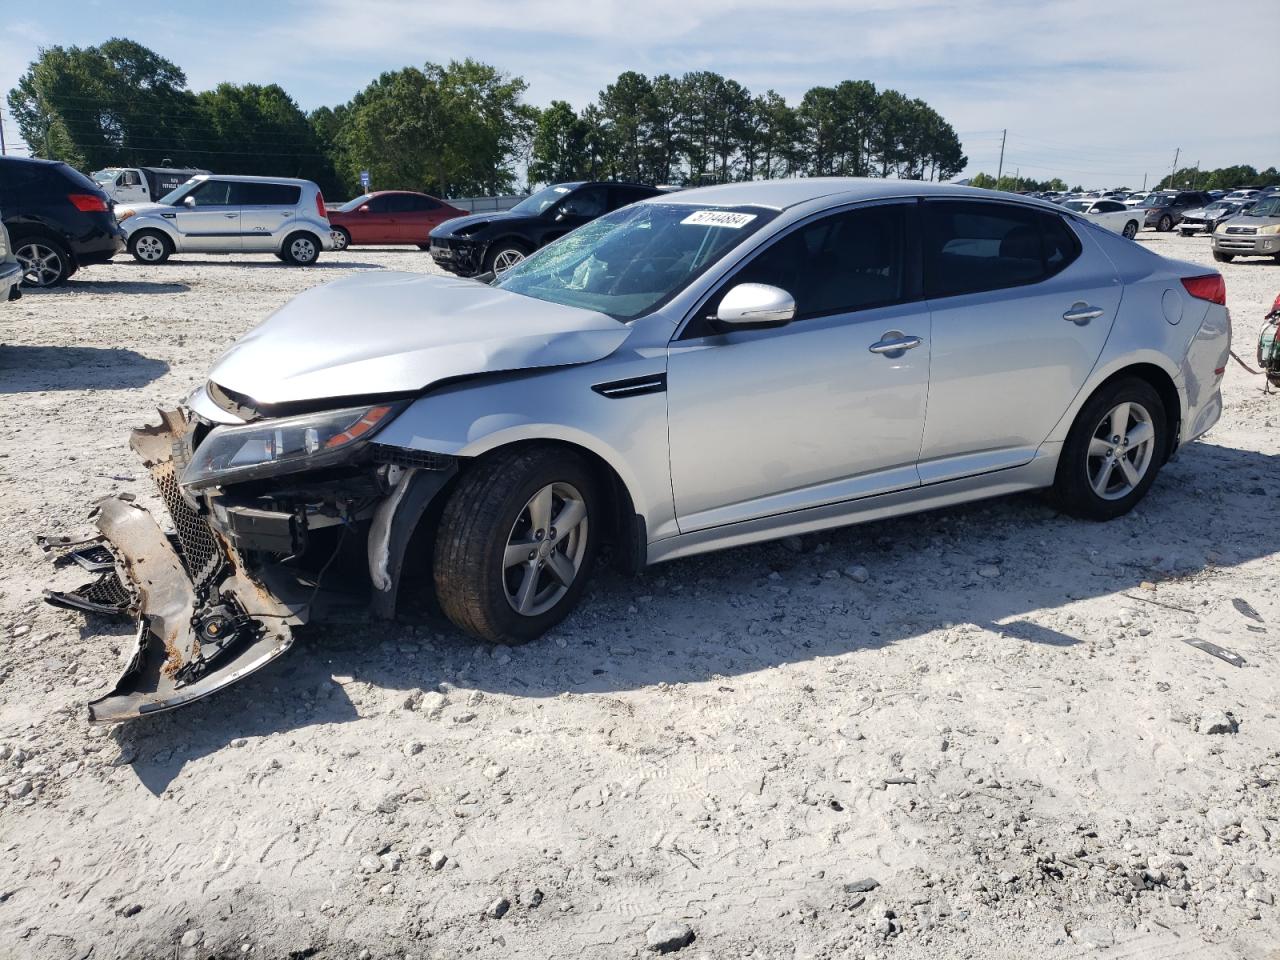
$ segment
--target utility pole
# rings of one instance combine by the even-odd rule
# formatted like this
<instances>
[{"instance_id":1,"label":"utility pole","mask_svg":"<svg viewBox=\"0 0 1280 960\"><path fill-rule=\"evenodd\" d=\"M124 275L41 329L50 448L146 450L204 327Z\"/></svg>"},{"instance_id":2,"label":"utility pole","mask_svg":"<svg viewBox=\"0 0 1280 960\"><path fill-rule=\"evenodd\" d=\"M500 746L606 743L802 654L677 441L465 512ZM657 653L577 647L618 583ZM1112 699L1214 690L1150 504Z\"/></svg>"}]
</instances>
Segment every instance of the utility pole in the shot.
<instances>
[{"instance_id":1,"label":"utility pole","mask_svg":"<svg viewBox=\"0 0 1280 960\"><path fill-rule=\"evenodd\" d=\"M1015 177L1015 193L1018 192L1020 185L1020 168L1016 168Z\"/></svg>"},{"instance_id":2,"label":"utility pole","mask_svg":"<svg viewBox=\"0 0 1280 960\"><path fill-rule=\"evenodd\" d=\"M1198 178L1199 166L1200 161L1197 161L1195 165L1193 176L1191 184L1191 189L1194 190L1198 182Z\"/></svg>"},{"instance_id":3,"label":"utility pole","mask_svg":"<svg viewBox=\"0 0 1280 960\"><path fill-rule=\"evenodd\" d=\"M4 133L3 112L0 112L0 156L6 155L6 150Z\"/></svg>"},{"instance_id":4,"label":"utility pole","mask_svg":"<svg viewBox=\"0 0 1280 960\"><path fill-rule=\"evenodd\" d=\"M1142 192L1146 192L1146 187L1148 176L1148 174L1144 172L1144 176L1142 188Z\"/></svg>"},{"instance_id":5,"label":"utility pole","mask_svg":"<svg viewBox=\"0 0 1280 960\"><path fill-rule=\"evenodd\" d=\"M1174 179L1176 172L1178 159L1180 155L1180 147L1175 150L1175 156L1171 170L1170 181L1170 188L1175 188Z\"/></svg>"},{"instance_id":6,"label":"utility pole","mask_svg":"<svg viewBox=\"0 0 1280 960\"><path fill-rule=\"evenodd\" d=\"M1007 128L1002 131L1002 139L996 184L996 189L999 189L999 186L1002 172L1003 162L1003 157L1005 149L1005 145L1007 134Z\"/></svg>"}]
</instances>

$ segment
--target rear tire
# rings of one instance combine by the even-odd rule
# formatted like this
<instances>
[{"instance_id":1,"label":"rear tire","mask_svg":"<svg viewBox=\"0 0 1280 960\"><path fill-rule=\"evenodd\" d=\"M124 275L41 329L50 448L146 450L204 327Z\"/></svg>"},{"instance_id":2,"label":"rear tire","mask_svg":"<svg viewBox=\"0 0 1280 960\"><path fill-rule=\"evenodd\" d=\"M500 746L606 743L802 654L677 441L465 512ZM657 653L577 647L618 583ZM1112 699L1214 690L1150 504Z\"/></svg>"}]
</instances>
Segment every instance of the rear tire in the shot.
<instances>
[{"instance_id":1,"label":"rear tire","mask_svg":"<svg viewBox=\"0 0 1280 960\"><path fill-rule=\"evenodd\" d=\"M285 240L279 253L284 262L297 266L311 266L317 261L322 248L321 243L315 235L304 231L300 231L289 235Z\"/></svg>"},{"instance_id":2,"label":"rear tire","mask_svg":"<svg viewBox=\"0 0 1280 960\"><path fill-rule=\"evenodd\" d=\"M430 251L430 246L429 242L424 244L417 244L417 248L421 251Z\"/></svg>"},{"instance_id":3,"label":"rear tire","mask_svg":"<svg viewBox=\"0 0 1280 960\"><path fill-rule=\"evenodd\" d=\"M1086 403L1079 412L1063 446L1052 493L1061 509L1074 517L1098 521L1111 520L1128 512L1145 496L1165 459L1169 448L1167 413L1159 394L1146 380L1126 376L1102 387Z\"/></svg>"},{"instance_id":4,"label":"rear tire","mask_svg":"<svg viewBox=\"0 0 1280 960\"><path fill-rule=\"evenodd\" d=\"M351 235L347 229L341 226L334 226L333 230L335 247L335 251L341 251L347 249L351 244L352 240Z\"/></svg>"},{"instance_id":5,"label":"rear tire","mask_svg":"<svg viewBox=\"0 0 1280 960\"><path fill-rule=\"evenodd\" d=\"M1172 228L1173 224L1172 217L1165 215L1158 220L1157 229L1160 232L1169 232Z\"/></svg>"},{"instance_id":6,"label":"rear tire","mask_svg":"<svg viewBox=\"0 0 1280 960\"><path fill-rule=\"evenodd\" d=\"M549 447L528 447L497 452L463 474L445 505L436 534L433 566L437 597L446 616L462 630L490 642L519 643L532 640L558 623L574 609L589 578L603 516L595 478L586 463L577 454Z\"/></svg>"},{"instance_id":7,"label":"rear tire","mask_svg":"<svg viewBox=\"0 0 1280 960\"><path fill-rule=\"evenodd\" d=\"M1139 228L1138 222L1132 220L1127 222L1122 231L1122 235L1126 238L1131 240L1135 238Z\"/></svg>"},{"instance_id":8,"label":"rear tire","mask_svg":"<svg viewBox=\"0 0 1280 960\"><path fill-rule=\"evenodd\" d=\"M173 251L172 241L164 233L154 230L142 230L132 235L128 242L128 250L135 260L141 263L152 265L162 264L168 260Z\"/></svg>"},{"instance_id":9,"label":"rear tire","mask_svg":"<svg viewBox=\"0 0 1280 960\"><path fill-rule=\"evenodd\" d=\"M67 248L57 241L43 237L20 239L13 243L12 249L21 266L23 273L22 286L32 288L50 288L63 284L74 271L73 261Z\"/></svg>"},{"instance_id":10,"label":"rear tire","mask_svg":"<svg viewBox=\"0 0 1280 960\"><path fill-rule=\"evenodd\" d=\"M1234 260L1234 255L1214 250L1213 253L1213 257L1216 262L1229 263Z\"/></svg>"}]
</instances>

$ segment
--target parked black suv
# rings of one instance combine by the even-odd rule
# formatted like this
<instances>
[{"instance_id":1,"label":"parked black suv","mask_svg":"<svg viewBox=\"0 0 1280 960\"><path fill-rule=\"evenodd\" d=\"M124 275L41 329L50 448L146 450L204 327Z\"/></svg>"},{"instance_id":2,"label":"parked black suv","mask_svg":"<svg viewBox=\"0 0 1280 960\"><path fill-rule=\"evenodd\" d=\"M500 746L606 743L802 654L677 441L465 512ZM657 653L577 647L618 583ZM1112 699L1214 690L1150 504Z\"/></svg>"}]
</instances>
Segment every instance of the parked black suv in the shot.
<instances>
[{"instance_id":1,"label":"parked black suv","mask_svg":"<svg viewBox=\"0 0 1280 960\"><path fill-rule=\"evenodd\" d=\"M434 262L445 269L463 276L473 276L487 272L502 273L537 249L593 219L631 203L662 193L657 188L633 183L587 181L551 185L526 198L510 210L459 217L443 222L430 232L430 249Z\"/></svg>"},{"instance_id":2,"label":"parked black suv","mask_svg":"<svg viewBox=\"0 0 1280 960\"><path fill-rule=\"evenodd\" d=\"M1186 211L1201 208L1212 202L1212 198L1205 192L1189 191L1161 191L1152 193L1138 206L1145 214L1144 223L1145 227L1152 227L1161 232L1168 232L1182 220L1182 216Z\"/></svg>"},{"instance_id":3,"label":"parked black suv","mask_svg":"<svg viewBox=\"0 0 1280 960\"><path fill-rule=\"evenodd\" d=\"M0 210L15 253L24 271L24 285L47 288L62 283L82 266L105 262L124 249L124 235L113 216L111 199L90 179L62 162L0 156Z\"/></svg>"}]
</instances>

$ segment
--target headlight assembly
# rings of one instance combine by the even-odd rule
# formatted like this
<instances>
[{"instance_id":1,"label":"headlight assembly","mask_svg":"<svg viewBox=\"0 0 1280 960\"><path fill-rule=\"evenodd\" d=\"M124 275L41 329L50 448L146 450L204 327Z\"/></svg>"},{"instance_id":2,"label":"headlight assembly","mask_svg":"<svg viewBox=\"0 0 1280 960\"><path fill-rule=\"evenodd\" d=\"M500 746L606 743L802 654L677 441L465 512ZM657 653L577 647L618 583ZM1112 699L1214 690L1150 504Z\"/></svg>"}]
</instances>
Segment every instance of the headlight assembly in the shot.
<instances>
[{"instance_id":1,"label":"headlight assembly","mask_svg":"<svg viewBox=\"0 0 1280 960\"><path fill-rule=\"evenodd\" d=\"M1280 224L1261 226L1257 228L1257 234L1262 235L1271 235L1280 234Z\"/></svg>"},{"instance_id":2,"label":"headlight assembly","mask_svg":"<svg viewBox=\"0 0 1280 960\"><path fill-rule=\"evenodd\" d=\"M136 212L133 209L127 208L117 209L115 212L116 219L119 224L134 216Z\"/></svg>"},{"instance_id":3,"label":"headlight assembly","mask_svg":"<svg viewBox=\"0 0 1280 960\"><path fill-rule=\"evenodd\" d=\"M346 461L398 412L402 404L357 407L300 416L266 420L242 426L226 425L215 427L195 450L181 480L183 485L194 489L335 465Z\"/></svg>"}]
</instances>

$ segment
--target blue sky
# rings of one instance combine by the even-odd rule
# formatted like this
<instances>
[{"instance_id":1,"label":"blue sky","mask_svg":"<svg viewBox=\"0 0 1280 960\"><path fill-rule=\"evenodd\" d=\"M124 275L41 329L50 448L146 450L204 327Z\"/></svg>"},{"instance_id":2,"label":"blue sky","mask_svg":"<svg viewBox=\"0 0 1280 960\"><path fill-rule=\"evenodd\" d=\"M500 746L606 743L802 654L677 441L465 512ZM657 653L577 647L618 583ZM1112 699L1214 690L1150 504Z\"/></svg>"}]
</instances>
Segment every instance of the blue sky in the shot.
<instances>
[{"instance_id":1,"label":"blue sky","mask_svg":"<svg viewBox=\"0 0 1280 960\"><path fill-rule=\"evenodd\" d=\"M0 87L7 91L43 44L90 45L119 34L143 43L179 64L196 90L224 81L279 83L306 109L344 101L383 69L471 56L526 78L530 103L565 99L580 108L624 68L651 74L712 68L759 92L772 87L794 104L809 86L861 78L927 101L948 119L961 135L972 171L996 169L1002 127L1009 130L1004 169L1043 179L1054 174L1088 185L1139 185L1168 171L1178 146L1184 161L1210 167L1233 163L1280 164L1280 114L1275 109L1276 61L1266 41L1250 54L1251 36L1272 38L1280 26L1280 0L1234 0L1229 4L1207 4L1200 0L969 0L955 4L930 0L591 0L468 0L464 3L360 0L140 4L46 0L37 6L6 4L0 43Z\"/></svg>"}]
</instances>

